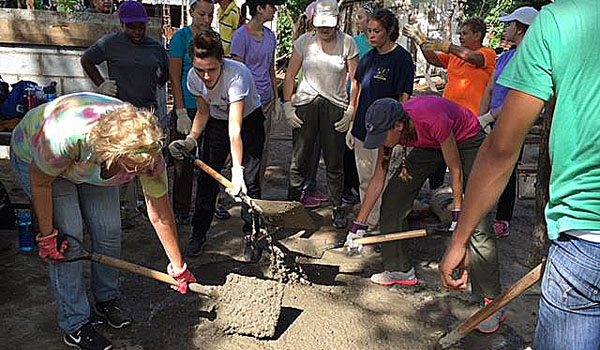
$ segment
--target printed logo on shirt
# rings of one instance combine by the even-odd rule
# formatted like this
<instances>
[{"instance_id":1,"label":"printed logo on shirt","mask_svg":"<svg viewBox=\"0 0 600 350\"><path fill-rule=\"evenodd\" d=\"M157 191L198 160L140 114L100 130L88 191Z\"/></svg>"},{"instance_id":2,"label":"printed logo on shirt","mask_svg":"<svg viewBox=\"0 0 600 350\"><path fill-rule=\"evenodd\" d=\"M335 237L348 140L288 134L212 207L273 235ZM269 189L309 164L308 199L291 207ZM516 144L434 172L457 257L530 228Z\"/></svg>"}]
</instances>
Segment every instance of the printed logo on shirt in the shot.
<instances>
[{"instance_id":1,"label":"printed logo on shirt","mask_svg":"<svg viewBox=\"0 0 600 350\"><path fill-rule=\"evenodd\" d=\"M377 68L376 72L373 77L375 79L383 81L386 81L388 77L390 72L390 68L380 67L378 68Z\"/></svg>"}]
</instances>

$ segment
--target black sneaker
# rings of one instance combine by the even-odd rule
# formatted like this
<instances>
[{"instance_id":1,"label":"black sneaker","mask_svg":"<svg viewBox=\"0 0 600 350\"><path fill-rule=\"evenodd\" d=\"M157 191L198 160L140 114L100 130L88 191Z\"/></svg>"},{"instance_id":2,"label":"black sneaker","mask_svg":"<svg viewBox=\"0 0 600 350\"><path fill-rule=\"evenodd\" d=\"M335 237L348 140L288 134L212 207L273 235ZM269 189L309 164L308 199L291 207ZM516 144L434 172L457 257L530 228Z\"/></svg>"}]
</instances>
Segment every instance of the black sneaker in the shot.
<instances>
[{"instance_id":1,"label":"black sneaker","mask_svg":"<svg viewBox=\"0 0 600 350\"><path fill-rule=\"evenodd\" d=\"M356 204L360 203L360 197L358 193L353 189L344 192L342 196L342 202L346 204Z\"/></svg>"},{"instance_id":2,"label":"black sneaker","mask_svg":"<svg viewBox=\"0 0 600 350\"><path fill-rule=\"evenodd\" d=\"M88 322L81 327L76 331L72 333L66 333L63 338L64 343L68 346L83 350L109 350L113 348L113 346L108 339L94 328L90 322Z\"/></svg>"},{"instance_id":3,"label":"black sneaker","mask_svg":"<svg viewBox=\"0 0 600 350\"><path fill-rule=\"evenodd\" d=\"M345 210L342 206L338 206L333 208L332 221L332 226L337 229L342 229L347 227L348 223Z\"/></svg>"},{"instance_id":4,"label":"black sneaker","mask_svg":"<svg viewBox=\"0 0 600 350\"><path fill-rule=\"evenodd\" d=\"M192 235L185 249L185 255L188 257L193 257L197 256L201 253L204 246L206 242L206 236L202 235L203 236L197 235Z\"/></svg>"},{"instance_id":5,"label":"black sneaker","mask_svg":"<svg viewBox=\"0 0 600 350\"><path fill-rule=\"evenodd\" d=\"M105 302L97 302L95 306L95 313L106 320L109 325L113 328L119 329L130 325L132 322L131 315L121 307L120 302L118 298L113 299Z\"/></svg>"}]
</instances>

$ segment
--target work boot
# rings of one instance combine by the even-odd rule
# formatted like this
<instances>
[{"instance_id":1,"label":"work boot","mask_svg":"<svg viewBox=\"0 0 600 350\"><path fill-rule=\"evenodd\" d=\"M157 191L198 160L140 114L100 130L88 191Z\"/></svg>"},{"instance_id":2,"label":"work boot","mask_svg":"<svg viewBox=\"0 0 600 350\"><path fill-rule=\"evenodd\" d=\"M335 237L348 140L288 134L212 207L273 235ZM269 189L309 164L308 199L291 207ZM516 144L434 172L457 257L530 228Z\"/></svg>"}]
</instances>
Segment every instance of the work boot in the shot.
<instances>
[{"instance_id":1,"label":"work boot","mask_svg":"<svg viewBox=\"0 0 600 350\"><path fill-rule=\"evenodd\" d=\"M112 328L119 329L127 326L131 324L132 320L130 314L121 307L120 302L118 298L115 298L108 301L102 302L97 302L95 306L95 313L99 316L106 320L106 321Z\"/></svg>"},{"instance_id":2,"label":"work boot","mask_svg":"<svg viewBox=\"0 0 600 350\"><path fill-rule=\"evenodd\" d=\"M63 338L64 343L71 347L74 347L83 350L109 350L113 348L113 346L108 339L94 328L89 321L74 332L65 334Z\"/></svg>"},{"instance_id":3,"label":"work boot","mask_svg":"<svg viewBox=\"0 0 600 350\"><path fill-rule=\"evenodd\" d=\"M480 323L476 328L479 332L487 334L494 333L499 329L500 323L504 321L506 317L505 318L504 310L500 310L495 313ZM481 302L481 308L487 305L493 301L493 299L485 298Z\"/></svg>"},{"instance_id":4,"label":"work boot","mask_svg":"<svg viewBox=\"0 0 600 350\"><path fill-rule=\"evenodd\" d=\"M414 285L418 283L418 280L414 268L411 268L408 272L394 271L386 271L377 274L373 274L370 279L373 283L386 286L395 284L410 285Z\"/></svg>"},{"instance_id":5,"label":"work boot","mask_svg":"<svg viewBox=\"0 0 600 350\"><path fill-rule=\"evenodd\" d=\"M342 206L337 206L339 207L334 207L332 211L332 226L337 229L342 229L347 227L348 223L345 210Z\"/></svg>"},{"instance_id":6,"label":"work boot","mask_svg":"<svg viewBox=\"0 0 600 350\"><path fill-rule=\"evenodd\" d=\"M206 242L206 236L204 235L192 234L185 249L185 255L188 257L193 257L197 256L201 253L204 246Z\"/></svg>"}]
</instances>

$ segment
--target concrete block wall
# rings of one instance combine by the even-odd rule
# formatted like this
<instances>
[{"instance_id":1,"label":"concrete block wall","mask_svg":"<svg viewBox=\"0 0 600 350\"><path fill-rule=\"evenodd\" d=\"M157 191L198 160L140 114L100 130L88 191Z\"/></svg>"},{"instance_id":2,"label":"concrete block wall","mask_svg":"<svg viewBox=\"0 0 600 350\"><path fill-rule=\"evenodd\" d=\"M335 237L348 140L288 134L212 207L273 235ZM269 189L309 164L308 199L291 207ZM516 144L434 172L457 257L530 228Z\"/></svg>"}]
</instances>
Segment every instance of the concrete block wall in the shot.
<instances>
[{"instance_id":1,"label":"concrete block wall","mask_svg":"<svg viewBox=\"0 0 600 350\"><path fill-rule=\"evenodd\" d=\"M57 94L61 95L78 92L96 91L96 85L88 78L80 64L80 59L86 49L82 48L62 48L58 47L0 43L0 76L10 84L23 80L29 80L37 83L42 86L46 85L52 81L57 81ZM162 125L166 124L167 105L166 88L164 87L157 92L158 109L156 113ZM98 67L103 77L108 77L108 66L104 63Z\"/></svg>"},{"instance_id":2,"label":"concrete block wall","mask_svg":"<svg viewBox=\"0 0 600 350\"><path fill-rule=\"evenodd\" d=\"M12 84L20 80L31 80L41 85L45 85L52 81L57 81L57 92L61 95L75 92L90 91L95 91L95 85L85 74L79 62L81 56L86 49L70 48L66 49L46 46L0 44L0 74L5 81ZM107 77L107 68L105 63L99 67L102 75Z\"/></svg>"}]
</instances>

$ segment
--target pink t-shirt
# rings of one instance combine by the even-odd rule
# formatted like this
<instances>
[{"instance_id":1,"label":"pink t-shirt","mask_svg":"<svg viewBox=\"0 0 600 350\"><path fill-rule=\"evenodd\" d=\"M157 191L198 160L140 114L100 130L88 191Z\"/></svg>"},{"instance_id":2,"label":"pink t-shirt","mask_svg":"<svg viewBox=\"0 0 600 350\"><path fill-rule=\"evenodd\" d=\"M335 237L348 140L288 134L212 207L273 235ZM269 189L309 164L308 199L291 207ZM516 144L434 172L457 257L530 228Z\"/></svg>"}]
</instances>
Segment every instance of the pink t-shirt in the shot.
<instances>
[{"instance_id":1,"label":"pink t-shirt","mask_svg":"<svg viewBox=\"0 0 600 350\"><path fill-rule=\"evenodd\" d=\"M436 96L424 96L411 99L404 104L404 108L409 115L415 126L417 137L416 141L409 141L409 147L431 148L440 149L442 144L449 136L452 131L458 144L476 135L480 132L480 125L475 115L467 108L444 98Z\"/></svg>"}]
</instances>

